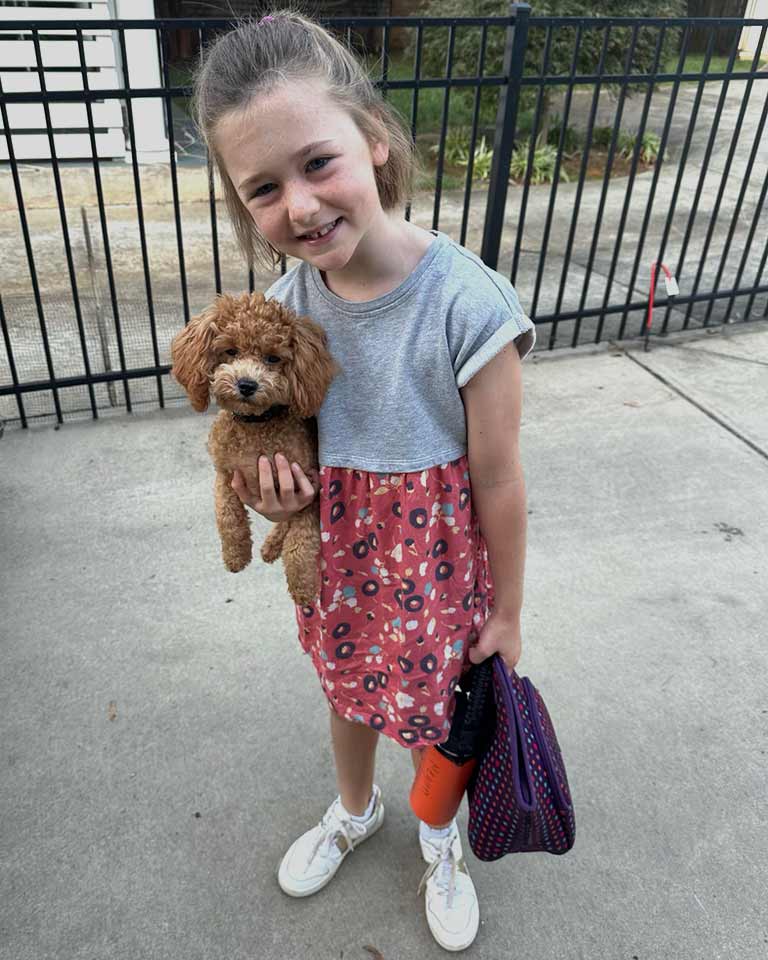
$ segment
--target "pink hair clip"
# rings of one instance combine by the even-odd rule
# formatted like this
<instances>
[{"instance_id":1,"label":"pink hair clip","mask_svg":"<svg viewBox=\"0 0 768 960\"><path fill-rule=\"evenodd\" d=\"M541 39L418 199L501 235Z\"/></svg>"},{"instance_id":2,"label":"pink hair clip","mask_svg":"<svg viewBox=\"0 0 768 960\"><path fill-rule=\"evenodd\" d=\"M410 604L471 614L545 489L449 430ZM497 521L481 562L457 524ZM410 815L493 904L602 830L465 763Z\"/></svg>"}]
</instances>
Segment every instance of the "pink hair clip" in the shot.
<instances>
[{"instance_id":1,"label":"pink hair clip","mask_svg":"<svg viewBox=\"0 0 768 960\"><path fill-rule=\"evenodd\" d=\"M257 27L262 25L264 23L272 21L275 19L272 15L268 15L263 17L258 21L257 26Z\"/></svg>"}]
</instances>

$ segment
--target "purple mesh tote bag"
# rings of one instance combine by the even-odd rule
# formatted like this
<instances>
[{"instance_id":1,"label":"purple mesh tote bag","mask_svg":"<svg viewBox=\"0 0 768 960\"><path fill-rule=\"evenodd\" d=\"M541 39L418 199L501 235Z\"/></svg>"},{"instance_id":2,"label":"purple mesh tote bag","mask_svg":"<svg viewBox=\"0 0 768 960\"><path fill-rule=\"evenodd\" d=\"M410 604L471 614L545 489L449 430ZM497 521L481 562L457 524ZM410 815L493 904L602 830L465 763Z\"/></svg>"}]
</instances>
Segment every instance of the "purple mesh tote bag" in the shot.
<instances>
[{"instance_id":1,"label":"purple mesh tote bag","mask_svg":"<svg viewBox=\"0 0 768 960\"><path fill-rule=\"evenodd\" d=\"M528 677L520 678L514 671L510 674L498 654L492 656L493 690L488 712L489 730L482 754L467 790L469 806L468 834L472 851L481 860L492 861L512 852L544 852L561 855L573 847L575 832L574 813L562 755L548 711L540 694Z\"/></svg>"}]
</instances>

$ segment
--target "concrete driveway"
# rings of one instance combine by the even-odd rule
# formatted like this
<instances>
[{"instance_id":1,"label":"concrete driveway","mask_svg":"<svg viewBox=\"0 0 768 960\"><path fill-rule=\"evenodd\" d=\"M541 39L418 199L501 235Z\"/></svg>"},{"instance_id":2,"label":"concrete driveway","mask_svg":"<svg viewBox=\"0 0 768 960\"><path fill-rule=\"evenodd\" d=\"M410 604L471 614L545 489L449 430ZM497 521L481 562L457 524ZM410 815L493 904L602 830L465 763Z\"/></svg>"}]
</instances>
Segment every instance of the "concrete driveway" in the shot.
<instances>
[{"instance_id":1,"label":"concrete driveway","mask_svg":"<svg viewBox=\"0 0 768 960\"><path fill-rule=\"evenodd\" d=\"M430 937L416 890L423 869L408 801L410 759L393 742L380 743L378 773L388 815L379 834L347 860L333 884L307 901L289 900L276 886L275 867L291 840L317 821L336 791L323 694L298 641L280 570L257 564L235 577L219 561L205 439L209 419L182 408L8 432L0 442L1 638L0 957L4 960L367 960L432 960L445 955ZM768 329L754 324L653 346L536 354L525 366L523 445L530 513L522 672L531 676L550 706L568 767L577 817L577 845L565 858L520 854L489 865L467 858L480 895L482 927L469 955L486 960L762 960L767 952L768 811L765 589L768 566Z\"/></svg>"}]
</instances>

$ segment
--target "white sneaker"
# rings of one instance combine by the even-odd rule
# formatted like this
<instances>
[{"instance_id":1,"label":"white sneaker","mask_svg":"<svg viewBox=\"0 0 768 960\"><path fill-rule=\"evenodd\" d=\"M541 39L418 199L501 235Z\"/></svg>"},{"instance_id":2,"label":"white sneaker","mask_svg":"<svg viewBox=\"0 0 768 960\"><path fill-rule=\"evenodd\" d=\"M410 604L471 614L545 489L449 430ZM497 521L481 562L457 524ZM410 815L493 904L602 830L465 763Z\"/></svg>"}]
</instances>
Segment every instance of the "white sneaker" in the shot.
<instances>
[{"instance_id":1,"label":"white sneaker","mask_svg":"<svg viewBox=\"0 0 768 960\"><path fill-rule=\"evenodd\" d=\"M451 825L451 831L444 839L432 840L426 838L419 832L420 846L424 859L429 865L419 886L419 894L426 886L425 907L428 924L437 943L448 951L460 951L470 946L475 939L479 926L479 908L475 888L464 861L461 842L455 819Z\"/></svg>"},{"instance_id":2,"label":"white sneaker","mask_svg":"<svg viewBox=\"0 0 768 960\"><path fill-rule=\"evenodd\" d=\"M373 785L374 802L371 816L364 821L353 820L343 807L339 796L334 800L318 824L300 837L293 843L284 856L278 870L278 882L283 892L294 897L304 897L315 893L328 884L347 855L361 843L376 832L383 822L384 809L379 786Z\"/></svg>"}]
</instances>

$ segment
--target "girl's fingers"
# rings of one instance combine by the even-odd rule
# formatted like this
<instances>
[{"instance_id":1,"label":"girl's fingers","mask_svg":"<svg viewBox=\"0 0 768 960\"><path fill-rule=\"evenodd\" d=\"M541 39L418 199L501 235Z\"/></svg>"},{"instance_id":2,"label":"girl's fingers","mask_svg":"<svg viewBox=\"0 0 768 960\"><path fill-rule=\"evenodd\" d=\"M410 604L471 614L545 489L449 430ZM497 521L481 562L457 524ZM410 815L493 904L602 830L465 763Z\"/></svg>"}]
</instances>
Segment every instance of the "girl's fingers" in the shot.
<instances>
[{"instance_id":1,"label":"girl's fingers","mask_svg":"<svg viewBox=\"0 0 768 960\"><path fill-rule=\"evenodd\" d=\"M279 453L275 455L275 464L278 473L279 493L279 499L285 505L293 496L295 492L295 486L290 464L283 454Z\"/></svg>"},{"instance_id":2,"label":"girl's fingers","mask_svg":"<svg viewBox=\"0 0 768 960\"><path fill-rule=\"evenodd\" d=\"M267 511L274 510L278 505L274 484L272 467L268 457L264 456L259 458L258 469L261 499L260 503Z\"/></svg>"},{"instance_id":3,"label":"girl's fingers","mask_svg":"<svg viewBox=\"0 0 768 960\"><path fill-rule=\"evenodd\" d=\"M301 467L298 463L292 463L293 474L298 484L300 494L303 496L305 503L311 502L315 495L315 488L312 482L304 473Z\"/></svg>"},{"instance_id":4,"label":"girl's fingers","mask_svg":"<svg viewBox=\"0 0 768 960\"><path fill-rule=\"evenodd\" d=\"M249 497L250 492L243 476L239 470L235 469L233 473L233 477L231 482L231 486L238 495L241 500L244 501Z\"/></svg>"}]
</instances>

